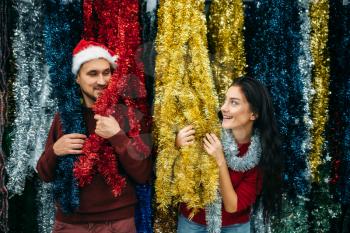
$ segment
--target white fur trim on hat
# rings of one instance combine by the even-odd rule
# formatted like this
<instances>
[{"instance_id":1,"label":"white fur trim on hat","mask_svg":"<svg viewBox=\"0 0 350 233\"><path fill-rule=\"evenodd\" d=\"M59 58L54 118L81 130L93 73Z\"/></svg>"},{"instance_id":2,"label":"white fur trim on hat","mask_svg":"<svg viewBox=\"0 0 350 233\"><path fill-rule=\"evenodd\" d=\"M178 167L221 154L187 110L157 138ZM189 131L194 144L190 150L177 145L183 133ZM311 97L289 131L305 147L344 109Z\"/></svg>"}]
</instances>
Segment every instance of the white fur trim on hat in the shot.
<instances>
[{"instance_id":1,"label":"white fur trim on hat","mask_svg":"<svg viewBox=\"0 0 350 233\"><path fill-rule=\"evenodd\" d=\"M81 65L86 62L94 59L103 58L107 60L115 70L116 64L117 56L111 56L111 54L106 50L100 47L96 46L91 46L87 48L74 55L72 63L72 70L73 74L77 74L79 70Z\"/></svg>"}]
</instances>

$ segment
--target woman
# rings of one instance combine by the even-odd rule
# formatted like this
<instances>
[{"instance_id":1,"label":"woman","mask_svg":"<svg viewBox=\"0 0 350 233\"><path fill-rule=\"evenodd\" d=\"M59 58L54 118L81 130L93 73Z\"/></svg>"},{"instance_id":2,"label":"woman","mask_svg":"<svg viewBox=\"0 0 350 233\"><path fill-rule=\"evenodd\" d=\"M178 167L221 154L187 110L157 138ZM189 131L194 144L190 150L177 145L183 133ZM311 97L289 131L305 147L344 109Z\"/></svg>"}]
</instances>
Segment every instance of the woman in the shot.
<instances>
[{"instance_id":1,"label":"woman","mask_svg":"<svg viewBox=\"0 0 350 233\"><path fill-rule=\"evenodd\" d=\"M279 136L274 115L272 103L267 90L259 81L249 77L237 78L226 93L225 101L219 114L222 121L222 144L216 134L208 133L203 140L203 146L207 153L215 158L219 169L219 186L220 194L217 203L201 210L190 219L191 210L183 203L181 203L177 233L207 232L207 225L209 232L236 233L250 233L250 218L251 208L257 197L261 194L265 217L280 208L282 180L281 175L283 159L279 150L280 144ZM195 130L192 126L188 126L179 131L176 138L176 143L178 147L188 146L194 143L195 137Z\"/></svg>"}]
</instances>

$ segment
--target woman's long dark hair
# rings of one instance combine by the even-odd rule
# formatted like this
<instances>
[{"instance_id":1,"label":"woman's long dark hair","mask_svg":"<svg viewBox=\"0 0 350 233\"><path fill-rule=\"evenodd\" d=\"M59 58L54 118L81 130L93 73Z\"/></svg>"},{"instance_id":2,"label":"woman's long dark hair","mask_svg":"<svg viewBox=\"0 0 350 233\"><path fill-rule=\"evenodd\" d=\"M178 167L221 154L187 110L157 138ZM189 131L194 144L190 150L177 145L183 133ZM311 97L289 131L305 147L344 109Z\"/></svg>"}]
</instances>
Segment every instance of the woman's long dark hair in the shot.
<instances>
[{"instance_id":1,"label":"woman's long dark hair","mask_svg":"<svg viewBox=\"0 0 350 233\"><path fill-rule=\"evenodd\" d=\"M270 96L266 87L256 79L248 77L242 77L235 80L234 81L231 86L236 86L240 87L250 105L251 111L257 115L257 118L254 122L253 128L259 130L261 135L262 153L261 159L259 165L263 175L263 183L261 196L264 209L265 218L272 214L279 213L281 208L282 192L282 173L284 161L284 157L281 150L281 142L274 113L273 105Z\"/></svg>"}]
</instances>

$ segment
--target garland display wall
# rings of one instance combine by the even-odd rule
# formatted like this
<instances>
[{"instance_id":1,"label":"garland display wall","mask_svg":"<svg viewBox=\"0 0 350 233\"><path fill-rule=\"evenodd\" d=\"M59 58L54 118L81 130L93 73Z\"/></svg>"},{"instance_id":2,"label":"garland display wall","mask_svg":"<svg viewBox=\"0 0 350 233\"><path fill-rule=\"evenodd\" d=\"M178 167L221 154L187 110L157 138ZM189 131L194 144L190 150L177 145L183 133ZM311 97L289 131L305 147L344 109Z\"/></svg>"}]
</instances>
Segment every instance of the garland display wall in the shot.
<instances>
[{"instance_id":1,"label":"garland display wall","mask_svg":"<svg viewBox=\"0 0 350 233\"><path fill-rule=\"evenodd\" d=\"M252 214L252 232L299 233L350 232L350 1L342 0L2 0L0 6L0 232L21 233L51 233L54 217L54 199L58 199L67 213L79 205L79 189L73 178L73 167L77 162L76 157L68 157L59 161L57 172L62 178L48 184L39 180L35 167L44 147L48 131L55 112L61 112L64 132L85 133L82 117L81 104L71 71L71 54L76 43L83 38L103 43L119 55L117 72L113 74L112 84L97 102L94 112L104 114L116 105L125 107L127 114L120 117L131 127L128 136L138 141L141 133L153 133L154 184L136 186L136 191L139 202L135 214L138 233L165 233L176 232L176 206L181 201L193 208L202 208L215 201L218 187L218 172L214 161L203 149L200 144L178 150L174 144L176 132L188 124L194 124L198 139L210 131L219 134L220 128L217 113L230 83L236 78L245 75L258 79L268 87L273 101L285 155L285 168L283 174L282 212L280 216L272 216L269 222L264 222L260 202L256 205ZM99 138L91 136L89 143L102 143ZM141 125L139 115L143 116L146 123Z\"/></svg>"}]
</instances>

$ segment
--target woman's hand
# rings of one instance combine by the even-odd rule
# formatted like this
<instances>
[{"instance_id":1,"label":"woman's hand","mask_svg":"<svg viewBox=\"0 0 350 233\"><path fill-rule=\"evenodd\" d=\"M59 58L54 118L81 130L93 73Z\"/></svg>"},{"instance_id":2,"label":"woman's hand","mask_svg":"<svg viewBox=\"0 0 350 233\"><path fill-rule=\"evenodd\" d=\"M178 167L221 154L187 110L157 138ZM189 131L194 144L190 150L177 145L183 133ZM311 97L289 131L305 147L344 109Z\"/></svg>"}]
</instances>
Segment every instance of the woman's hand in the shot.
<instances>
[{"instance_id":1,"label":"woman's hand","mask_svg":"<svg viewBox=\"0 0 350 233\"><path fill-rule=\"evenodd\" d=\"M176 138L175 145L180 148L180 147L187 146L193 144L195 140L195 135L194 137L195 131L192 125L190 125L180 130L176 136Z\"/></svg>"},{"instance_id":2,"label":"woman's hand","mask_svg":"<svg viewBox=\"0 0 350 233\"><path fill-rule=\"evenodd\" d=\"M96 118L96 126L95 133L101 137L105 139L107 139L113 136L118 133L121 129L116 119L112 116L111 115L107 117L96 114L94 117L95 120Z\"/></svg>"},{"instance_id":3,"label":"woman's hand","mask_svg":"<svg viewBox=\"0 0 350 233\"><path fill-rule=\"evenodd\" d=\"M61 156L72 154L81 154L82 152L81 148L82 149L84 142L85 139L87 138L86 135L74 133L70 134L66 134L61 137L54 143L53 148L54 152L56 155Z\"/></svg>"},{"instance_id":4,"label":"woman's hand","mask_svg":"<svg viewBox=\"0 0 350 233\"><path fill-rule=\"evenodd\" d=\"M205 138L203 140L204 143L203 144L204 148L208 154L213 156L215 158L218 165L220 167L226 163L226 162L223 151L222 145L219 139L215 134L211 133L207 133Z\"/></svg>"}]
</instances>

